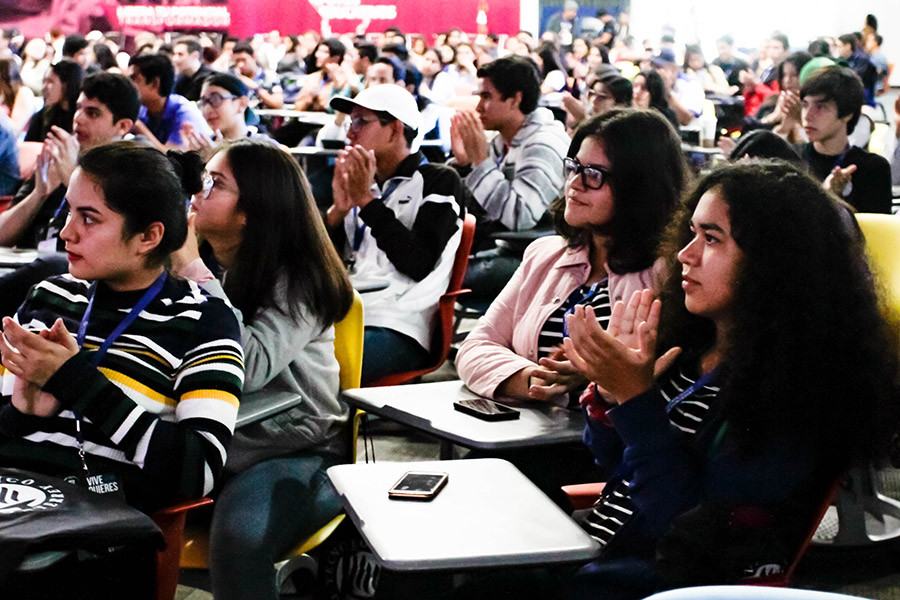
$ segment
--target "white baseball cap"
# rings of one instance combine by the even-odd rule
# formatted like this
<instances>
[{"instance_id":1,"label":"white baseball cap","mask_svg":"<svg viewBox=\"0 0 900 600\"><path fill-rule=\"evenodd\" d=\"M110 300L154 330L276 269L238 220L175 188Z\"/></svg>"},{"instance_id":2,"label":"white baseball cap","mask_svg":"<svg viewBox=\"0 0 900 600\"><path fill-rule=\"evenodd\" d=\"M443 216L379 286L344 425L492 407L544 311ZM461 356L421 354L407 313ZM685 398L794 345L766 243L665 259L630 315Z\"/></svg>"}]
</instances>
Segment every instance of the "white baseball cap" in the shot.
<instances>
[{"instance_id":1,"label":"white baseball cap","mask_svg":"<svg viewBox=\"0 0 900 600\"><path fill-rule=\"evenodd\" d=\"M423 121L415 99L410 92L396 84L386 83L364 89L353 99L338 96L331 98L330 105L334 110L350 114L355 106L357 106L378 112L386 112L417 132L421 133Z\"/></svg>"}]
</instances>

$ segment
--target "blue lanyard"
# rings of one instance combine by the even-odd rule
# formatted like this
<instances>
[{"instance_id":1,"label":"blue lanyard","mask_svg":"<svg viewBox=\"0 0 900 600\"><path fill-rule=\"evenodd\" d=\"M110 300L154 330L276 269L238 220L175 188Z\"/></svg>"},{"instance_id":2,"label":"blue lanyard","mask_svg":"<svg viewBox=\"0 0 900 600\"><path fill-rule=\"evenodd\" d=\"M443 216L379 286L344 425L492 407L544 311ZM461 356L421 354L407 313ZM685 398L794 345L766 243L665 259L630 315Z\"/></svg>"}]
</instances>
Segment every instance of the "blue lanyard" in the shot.
<instances>
[{"instance_id":1,"label":"blue lanyard","mask_svg":"<svg viewBox=\"0 0 900 600\"><path fill-rule=\"evenodd\" d=\"M143 310L152 302L162 289L166 280L167 274L164 270L134 306L125 318L102 343L98 349L90 358L93 365L98 366L103 357L116 340L138 317ZM83 347L86 336L87 325L91 314L96 293L97 282L93 282L89 292L90 296L87 307L80 323L76 339L79 348Z\"/></svg>"},{"instance_id":2,"label":"blue lanyard","mask_svg":"<svg viewBox=\"0 0 900 600\"><path fill-rule=\"evenodd\" d=\"M354 206L352 210L355 226L353 245L352 249L354 253L358 252L361 246L364 236L365 230L367 226L365 222L361 222L358 217L358 207ZM388 198L400 185L400 181L392 180L388 182L385 192L381 196L381 201L385 203Z\"/></svg>"},{"instance_id":3,"label":"blue lanyard","mask_svg":"<svg viewBox=\"0 0 900 600\"><path fill-rule=\"evenodd\" d=\"M836 157L835 163L832 167L832 171L835 167L839 167L843 168L843 162L847 153L851 147L849 143L848 143L841 154ZM811 164L812 152L814 150L814 146L810 143L810 145L806 147L804 154L805 161L808 165Z\"/></svg>"},{"instance_id":4,"label":"blue lanyard","mask_svg":"<svg viewBox=\"0 0 900 600\"><path fill-rule=\"evenodd\" d=\"M573 314L576 307L577 306L584 303L598 293L600 292L599 287L602 281L596 283L581 296L581 298L571 303L564 313L563 318L563 336L564 338L568 337L567 318L569 315Z\"/></svg>"},{"instance_id":5,"label":"blue lanyard","mask_svg":"<svg viewBox=\"0 0 900 600\"><path fill-rule=\"evenodd\" d=\"M667 414L671 412L675 407L709 383L714 378L720 368L717 365L717 367L697 379L691 386L684 390L674 398L667 403L666 410Z\"/></svg>"},{"instance_id":6,"label":"blue lanyard","mask_svg":"<svg viewBox=\"0 0 900 600\"><path fill-rule=\"evenodd\" d=\"M64 208L67 204L67 199L68 198L64 197L55 211L52 217L51 222L55 221L58 217Z\"/></svg>"}]
</instances>

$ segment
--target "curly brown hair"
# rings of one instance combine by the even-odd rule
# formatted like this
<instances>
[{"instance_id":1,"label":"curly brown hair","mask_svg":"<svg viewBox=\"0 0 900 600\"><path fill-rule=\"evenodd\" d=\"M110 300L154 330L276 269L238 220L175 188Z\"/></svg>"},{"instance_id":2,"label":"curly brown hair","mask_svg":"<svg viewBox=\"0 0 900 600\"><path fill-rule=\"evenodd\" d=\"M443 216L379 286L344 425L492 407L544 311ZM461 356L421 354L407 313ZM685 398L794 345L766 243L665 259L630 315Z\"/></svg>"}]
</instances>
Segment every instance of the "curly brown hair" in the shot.
<instances>
[{"instance_id":1,"label":"curly brown hair","mask_svg":"<svg viewBox=\"0 0 900 600\"><path fill-rule=\"evenodd\" d=\"M710 321L686 311L677 252L691 240L690 219L702 195L713 189L728 206L732 235L743 254L734 283L734 317L724 355L721 395L725 417L744 449L760 448L770 434L787 431L837 459L866 458L882 454L898 424L896 381L898 370L897 334L886 322L865 256L864 244L845 209L804 172L783 161L751 161L726 165L701 178L688 194L668 229L662 247L669 273L661 294L660 352L674 346L696 351L713 342L715 331Z\"/></svg>"}]
</instances>

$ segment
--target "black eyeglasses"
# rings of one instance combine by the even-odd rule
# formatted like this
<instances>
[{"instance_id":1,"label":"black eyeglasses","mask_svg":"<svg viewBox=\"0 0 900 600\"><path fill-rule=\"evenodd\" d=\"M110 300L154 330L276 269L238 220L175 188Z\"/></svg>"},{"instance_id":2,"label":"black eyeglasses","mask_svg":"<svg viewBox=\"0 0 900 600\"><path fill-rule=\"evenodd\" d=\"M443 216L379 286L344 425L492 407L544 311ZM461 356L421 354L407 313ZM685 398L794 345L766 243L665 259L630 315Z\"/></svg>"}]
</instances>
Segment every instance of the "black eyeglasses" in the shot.
<instances>
[{"instance_id":1,"label":"black eyeglasses","mask_svg":"<svg viewBox=\"0 0 900 600\"><path fill-rule=\"evenodd\" d=\"M607 178L612 175L606 168L599 165L582 165L577 159L571 158L564 158L564 172L567 179L580 173L582 178L582 184L586 189L597 190L601 189Z\"/></svg>"},{"instance_id":2,"label":"black eyeglasses","mask_svg":"<svg viewBox=\"0 0 900 600\"><path fill-rule=\"evenodd\" d=\"M229 99L235 99L239 97L232 95L223 95L213 92L197 100L198 107L203 108L206 104L213 108L219 108L224 100Z\"/></svg>"}]
</instances>

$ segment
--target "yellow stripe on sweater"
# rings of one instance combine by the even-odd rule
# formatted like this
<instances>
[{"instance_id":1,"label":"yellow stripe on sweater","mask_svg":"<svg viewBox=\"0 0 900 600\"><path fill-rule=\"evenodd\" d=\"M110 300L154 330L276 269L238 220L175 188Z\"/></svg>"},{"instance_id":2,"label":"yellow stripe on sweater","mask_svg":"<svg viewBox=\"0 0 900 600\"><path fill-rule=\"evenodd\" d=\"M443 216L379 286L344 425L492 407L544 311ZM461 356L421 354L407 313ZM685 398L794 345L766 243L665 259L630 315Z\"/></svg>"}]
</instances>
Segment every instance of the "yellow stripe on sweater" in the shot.
<instances>
[{"instance_id":1,"label":"yellow stripe on sweater","mask_svg":"<svg viewBox=\"0 0 900 600\"><path fill-rule=\"evenodd\" d=\"M145 397L149 400L155 401L171 407L176 406L176 401L172 398L164 395L130 377L119 372L101 366L98 370L112 382L120 384L128 388Z\"/></svg>"},{"instance_id":2,"label":"yellow stripe on sweater","mask_svg":"<svg viewBox=\"0 0 900 600\"><path fill-rule=\"evenodd\" d=\"M213 389L197 389L181 395L181 400L198 399L209 399L220 400L228 403L236 409L238 408L239 404L238 398L234 395L221 390Z\"/></svg>"}]
</instances>

